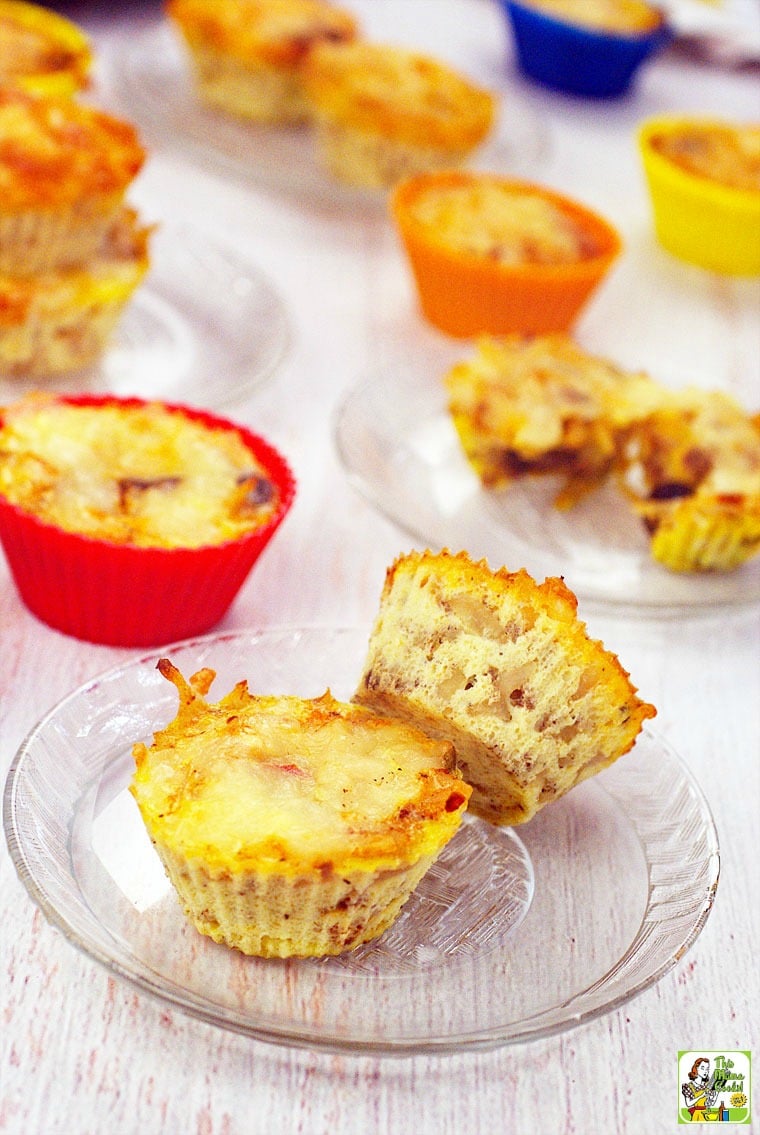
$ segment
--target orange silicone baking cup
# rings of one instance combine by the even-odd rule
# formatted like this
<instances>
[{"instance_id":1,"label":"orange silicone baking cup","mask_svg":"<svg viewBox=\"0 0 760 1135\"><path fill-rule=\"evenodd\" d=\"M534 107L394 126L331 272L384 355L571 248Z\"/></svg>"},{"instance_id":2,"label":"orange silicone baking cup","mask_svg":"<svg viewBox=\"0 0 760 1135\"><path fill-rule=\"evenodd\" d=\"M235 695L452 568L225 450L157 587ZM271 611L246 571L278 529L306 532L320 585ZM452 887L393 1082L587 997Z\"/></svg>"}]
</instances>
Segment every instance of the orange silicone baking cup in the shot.
<instances>
[{"instance_id":1,"label":"orange silicone baking cup","mask_svg":"<svg viewBox=\"0 0 760 1135\"><path fill-rule=\"evenodd\" d=\"M391 198L391 211L409 260L423 314L437 328L455 337L465 338L483 334L535 334L569 330L623 248L619 233L608 221L580 203L535 183L464 171L444 171L410 178L398 184ZM573 220L597 250L594 255L570 264L554 265L538 264L509 265L449 247L433 228L418 221L413 214L413 206L425 193L441 187L473 185L484 177L509 189L539 193Z\"/></svg>"}]
</instances>

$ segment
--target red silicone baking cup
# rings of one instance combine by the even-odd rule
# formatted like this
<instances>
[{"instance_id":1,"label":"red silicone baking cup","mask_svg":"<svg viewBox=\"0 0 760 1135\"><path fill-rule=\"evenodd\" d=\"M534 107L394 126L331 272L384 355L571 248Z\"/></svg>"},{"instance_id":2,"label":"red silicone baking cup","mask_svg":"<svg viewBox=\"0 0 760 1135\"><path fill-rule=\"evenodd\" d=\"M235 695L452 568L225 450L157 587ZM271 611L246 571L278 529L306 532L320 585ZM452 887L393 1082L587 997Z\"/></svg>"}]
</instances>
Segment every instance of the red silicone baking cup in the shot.
<instances>
[{"instance_id":1,"label":"red silicone baking cup","mask_svg":"<svg viewBox=\"0 0 760 1135\"><path fill-rule=\"evenodd\" d=\"M111 543L69 532L41 520L0 497L0 538L18 593L32 614L56 630L88 642L128 647L151 647L206 632L221 620L292 505L297 484L286 461L267 441L243 427L206 412L176 404L160 403L165 408L216 429L236 431L278 490L278 509L266 523L234 541L194 548L149 548ZM146 405L143 399L72 395L59 400L72 405Z\"/></svg>"}]
</instances>

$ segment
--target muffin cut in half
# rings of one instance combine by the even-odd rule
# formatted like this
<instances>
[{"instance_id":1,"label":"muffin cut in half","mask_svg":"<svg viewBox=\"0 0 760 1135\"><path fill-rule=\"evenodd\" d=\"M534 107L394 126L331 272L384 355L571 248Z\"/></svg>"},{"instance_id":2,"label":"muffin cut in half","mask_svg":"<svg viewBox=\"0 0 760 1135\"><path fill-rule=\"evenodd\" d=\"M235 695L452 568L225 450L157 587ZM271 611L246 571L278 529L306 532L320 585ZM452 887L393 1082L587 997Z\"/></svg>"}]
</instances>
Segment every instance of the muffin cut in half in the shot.
<instances>
[{"instance_id":1,"label":"muffin cut in half","mask_svg":"<svg viewBox=\"0 0 760 1135\"><path fill-rule=\"evenodd\" d=\"M337 702L328 691L315 699L251 695L244 680L216 704L204 699L216 674L204 669L186 681L169 659L161 659L157 668L179 689L178 716L147 745L134 746L136 768L131 787L148 832L189 919L201 933L247 954L267 957L320 956L342 953L378 936L393 923L411 893L460 824L471 791L454 769L451 744L431 739L408 725L385 719L359 706Z\"/></svg>"},{"instance_id":2,"label":"muffin cut in half","mask_svg":"<svg viewBox=\"0 0 760 1135\"><path fill-rule=\"evenodd\" d=\"M751 418L729 394L693 388L669 394L657 411L647 416L630 431L620 478L621 485L649 533L653 558L673 571L701 572L734 570L760 552L760 417Z\"/></svg>"},{"instance_id":3,"label":"muffin cut in half","mask_svg":"<svg viewBox=\"0 0 760 1135\"><path fill-rule=\"evenodd\" d=\"M461 164L485 138L493 126L497 103L492 93L480 87L438 59L393 45L357 40L348 45L320 44L310 53L303 70L306 93L312 108L318 158L327 171L344 184L369 188L389 188L408 175Z\"/></svg>"},{"instance_id":4,"label":"muffin cut in half","mask_svg":"<svg viewBox=\"0 0 760 1135\"><path fill-rule=\"evenodd\" d=\"M84 264L98 255L111 228L123 208L126 190L142 167L146 153L132 124L67 97L43 97L6 87L0 90L0 273L26 277Z\"/></svg>"},{"instance_id":5,"label":"muffin cut in half","mask_svg":"<svg viewBox=\"0 0 760 1135\"><path fill-rule=\"evenodd\" d=\"M405 721L431 736L452 741L463 778L473 789L469 809L497 825L516 824L529 820L539 809L615 761L632 747L645 719L655 716L655 708L639 698L617 657L587 635L585 624L577 617L577 599L559 578L538 584L524 571L491 570L485 562L445 551L402 555L388 569L363 671L354 700L386 716Z\"/></svg>"},{"instance_id":6,"label":"muffin cut in half","mask_svg":"<svg viewBox=\"0 0 760 1135\"><path fill-rule=\"evenodd\" d=\"M169 0L166 12L179 31L189 54L199 97L208 105L237 116L268 124L285 124L302 122L310 117L309 105L304 93L302 67L309 52L320 42L339 43L352 41L357 36L357 21L351 13L324 0Z\"/></svg>"},{"instance_id":7,"label":"muffin cut in half","mask_svg":"<svg viewBox=\"0 0 760 1135\"><path fill-rule=\"evenodd\" d=\"M467 459L486 488L501 489L523 476L550 475L562 480L555 501L556 507L569 508L590 491L602 485L619 461L626 429L662 402L662 389L645 373L626 371L603 358L583 350L569 336L558 334L533 337L511 336L500 339L482 337L471 356L454 365L444 377L449 411Z\"/></svg>"}]
</instances>

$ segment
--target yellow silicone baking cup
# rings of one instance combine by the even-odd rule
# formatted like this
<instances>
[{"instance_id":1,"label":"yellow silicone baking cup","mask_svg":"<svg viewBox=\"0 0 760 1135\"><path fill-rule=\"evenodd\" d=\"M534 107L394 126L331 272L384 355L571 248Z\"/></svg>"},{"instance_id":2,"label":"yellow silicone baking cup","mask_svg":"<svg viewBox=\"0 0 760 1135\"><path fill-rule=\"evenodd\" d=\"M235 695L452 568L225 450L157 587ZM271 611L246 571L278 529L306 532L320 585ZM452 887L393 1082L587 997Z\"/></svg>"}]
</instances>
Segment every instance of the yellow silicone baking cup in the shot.
<instances>
[{"instance_id":1,"label":"yellow silicone baking cup","mask_svg":"<svg viewBox=\"0 0 760 1135\"><path fill-rule=\"evenodd\" d=\"M656 235L661 245L669 252L683 260L721 274L747 276L760 275L760 192L729 187L686 172L653 148L652 140L655 136L677 131L693 123L693 119L666 117L646 120L638 130L638 143L650 194Z\"/></svg>"}]
</instances>

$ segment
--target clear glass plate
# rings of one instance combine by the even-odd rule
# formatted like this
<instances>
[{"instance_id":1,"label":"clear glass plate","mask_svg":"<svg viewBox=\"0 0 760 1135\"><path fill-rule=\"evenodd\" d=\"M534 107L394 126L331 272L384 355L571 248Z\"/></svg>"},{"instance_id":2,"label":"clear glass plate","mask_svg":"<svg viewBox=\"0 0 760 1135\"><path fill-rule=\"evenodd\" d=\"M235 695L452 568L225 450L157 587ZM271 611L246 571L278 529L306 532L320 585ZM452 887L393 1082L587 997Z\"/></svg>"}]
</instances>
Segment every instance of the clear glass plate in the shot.
<instances>
[{"instance_id":1,"label":"clear glass plate","mask_svg":"<svg viewBox=\"0 0 760 1135\"><path fill-rule=\"evenodd\" d=\"M569 511L558 511L552 504L556 486L550 478L526 480L503 491L485 490L466 460L448 411L442 377L446 367L441 359L437 367L431 362L418 367L400 361L361 381L347 394L338 410L335 431L337 449L344 468L355 487L382 512L416 538L452 550L466 549L471 555L512 570L524 567L535 577L562 576L579 599L604 606L671 615L760 600L760 556L733 572L698 575L671 573L652 560L644 528L612 486L603 487Z\"/></svg>"},{"instance_id":2,"label":"clear glass plate","mask_svg":"<svg viewBox=\"0 0 760 1135\"><path fill-rule=\"evenodd\" d=\"M384 208L386 193L343 186L322 169L316 158L312 133L308 127L276 128L249 123L201 105L195 89L186 53L168 20L138 29L112 58L109 74L114 93L149 141L180 148L204 164L214 163L221 171L289 196L306 205L329 205L344 208ZM548 149L548 127L523 97L511 92L500 99L496 124L487 140L472 156L468 165L518 176L528 175L543 160Z\"/></svg>"},{"instance_id":3,"label":"clear glass plate","mask_svg":"<svg viewBox=\"0 0 760 1135\"><path fill-rule=\"evenodd\" d=\"M662 739L646 731L628 756L547 808L515 833L469 818L388 933L355 954L320 960L267 960L248 958L200 936L187 922L155 856L127 787L132 772L131 745L171 720L176 710L176 693L154 668L160 653L171 657L186 674L203 665L218 671L211 696L220 696L244 676L253 691L316 696L329 684L337 698L350 698L363 662L366 632L315 627L243 631L207 636L134 659L91 680L54 707L25 740L11 765L4 796L4 825L13 861L32 898L71 942L118 976L169 1004L216 1025L264 1040L323 1049L390 1054L457 1051L523 1041L564 1030L607 1012L648 987L680 961L703 927L714 898L719 872L718 840L707 804L686 769Z\"/></svg>"},{"instance_id":4,"label":"clear glass plate","mask_svg":"<svg viewBox=\"0 0 760 1135\"><path fill-rule=\"evenodd\" d=\"M272 375L285 356L291 335L284 303L271 283L254 264L239 256L231 247L215 240L189 224L160 223L151 241L151 267L125 309L107 351L95 365L66 375L30 379L0 375L0 401L11 401L28 391L45 388L70 393L101 393L162 399L213 408L245 398Z\"/></svg>"}]
</instances>

